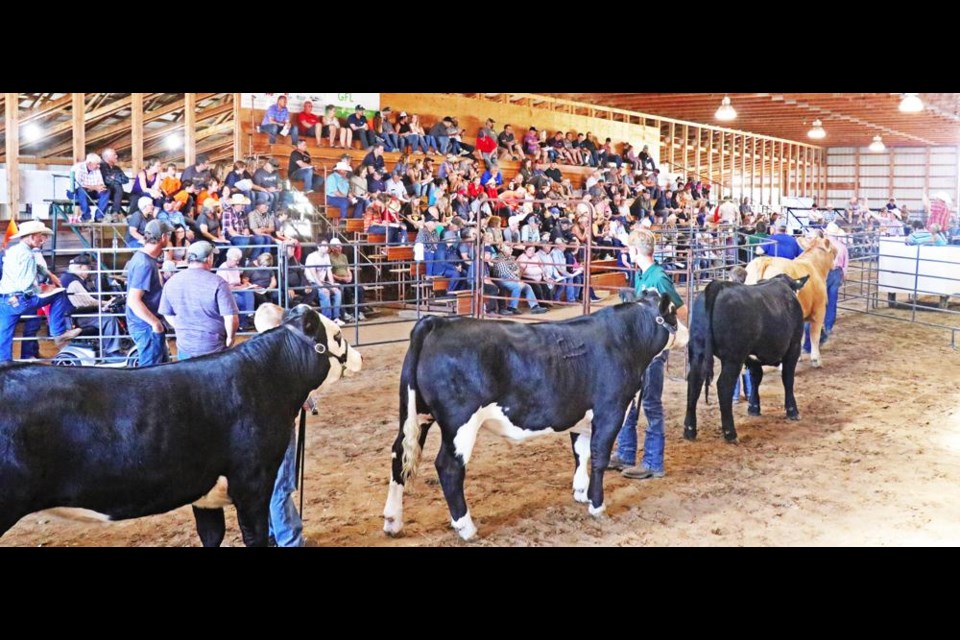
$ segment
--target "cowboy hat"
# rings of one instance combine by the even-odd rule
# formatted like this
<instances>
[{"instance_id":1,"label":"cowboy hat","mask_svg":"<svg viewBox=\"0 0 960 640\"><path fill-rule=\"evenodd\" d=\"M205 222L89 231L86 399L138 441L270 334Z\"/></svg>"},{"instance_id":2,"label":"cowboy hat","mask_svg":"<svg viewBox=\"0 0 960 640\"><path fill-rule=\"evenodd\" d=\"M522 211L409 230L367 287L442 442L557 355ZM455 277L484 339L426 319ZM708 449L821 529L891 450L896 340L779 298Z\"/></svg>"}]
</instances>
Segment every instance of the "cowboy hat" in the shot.
<instances>
[{"instance_id":1,"label":"cowboy hat","mask_svg":"<svg viewBox=\"0 0 960 640\"><path fill-rule=\"evenodd\" d=\"M347 162L341 161L334 166L334 171L348 171L346 172L353 171L351 167Z\"/></svg>"},{"instance_id":2,"label":"cowboy hat","mask_svg":"<svg viewBox=\"0 0 960 640\"><path fill-rule=\"evenodd\" d=\"M250 205L250 200L245 196L241 193L233 193L229 201L231 205Z\"/></svg>"},{"instance_id":3,"label":"cowboy hat","mask_svg":"<svg viewBox=\"0 0 960 640\"><path fill-rule=\"evenodd\" d=\"M46 235L53 235L53 231L48 228L40 220L31 220L19 226L18 233L12 236L11 238L19 238L24 237L38 233L42 233Z\"/></svg>"}]
</instances>

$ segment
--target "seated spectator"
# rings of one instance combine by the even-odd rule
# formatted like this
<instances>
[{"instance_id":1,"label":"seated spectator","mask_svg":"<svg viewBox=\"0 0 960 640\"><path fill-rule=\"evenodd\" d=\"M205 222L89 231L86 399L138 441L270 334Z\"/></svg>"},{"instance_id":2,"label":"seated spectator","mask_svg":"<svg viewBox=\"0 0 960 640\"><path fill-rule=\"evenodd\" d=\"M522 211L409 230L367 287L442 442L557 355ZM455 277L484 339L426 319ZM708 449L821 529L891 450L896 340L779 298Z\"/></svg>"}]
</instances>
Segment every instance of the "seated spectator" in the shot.
<instances>
[{"instance_id":1,"label":"seated spectator","mask_svg":"<svg viewBox=\"0 0 960 640\"><path fill-rule=\"evenodd\" d=\"M205 202L201 214L197 219L197 226L199 230L199 235L198 240L206 240L215 246L222 245L231 245L230 241L222 235L220 220L222 208L219 202L209 197Z\"/></svg>"},{"instance_id":2,"label":"seated spectator","mask_svg":"<svg viewBox=\"0 0 960 640\"><path fill-rule=\"evenodd\" d=\"M189 180L196 186L198 191L205 188L209 179L212 174L208 156L201 154L197 156L195 164L187 167L183 171L180 178L182 182Z\"/></svg>"},{"instance_id":3,"label":"seated spectator","mask_svg":"<svg viewBox=\"0 0 960 640\"><path fill-rule=\"evenodd\" d=\"M452 125L451 117L446 117L437 123L429 130L429 138L432 138L434 142L434 148L442 154L447 154L450 142L449 129Z\"/></svg>"},{"instance_id":4,"label":"seated spectator","mask_svg":"<svg viewBox=\"0 0 960 640\"><path fill-rule=\"evenodd\" d=\"M498 143L498 157L503 158L508 156L514 160L521 160L524 156L522 148L517 141L511 125L505 124L503 130L497 137Z\"/></svg>"},{"instance_id":5,"label":"seated spectator","mask_svg":"<svg viewBox=\"0 0 960 640\"><path fill-rule=\"evenodd\" d=\"M383 178L383 170L378 168L372 168L370 173L367 178L367 192L370 198L374 198L380 194L385 193L386 189L386 185Z\"/></svg>"},{"instance_id":6,"label":"seated spectator","mask_svg":"<svg viewBox=\"0 0 960 640\"><path fill-rule=\"evenodd\" d=\"M569 131L565 134L564 147L570 155L573 164L577 166L582 166L584 163L584 158L580 148L580 142L577 136L575 136L573 131Z\"/></svg>"},{"instance_id":7,"label":"seated spectator","mask_svg":"<svg viewBox=\"0 0 960 640\"><path fill-rule=\"evenodd\" d=\"M248 223L252 241L248 244L254 246L250 255L251 259L255 259L264 253L273 253L273 246L276 242L277 221L276 217L268 208L265 203L259 203L248 216Z\"/></svg>"},{"instance_id":8,"label":"seated spectator","mask_svg":"<svg viewBox=\"0 0 960 640\"><path fill-rule=\"evenodd\" d=\"M402 151L400 137L393 122L389 121L392 111L390 107L384 107L381 111L382 115L378 123L375 123L375 127L379 125L379 129L375 129L382 139L386 150L390 152L398 151Z\"/></svg>"},{"instance_id":9,"label":"seated spectator","mask_svg":"<svg viewBox=\"0 0 960 640\"><path fill-rule=\"evenodd\" d=\"M273 257L270 253L263 253L258 256L255 261L256 268L249 271L250 283L255 287L254 294L255 306L258 307L265 302L279 303L279 293L277 289L277 269L273 266L274 262Z\"/></svg>"},{"instance_id":10,"label":"seated spectator","mask_svg":"<svg viewBox=\"0 0 960 640\"><path fill-rule=\"evenodd\" d=\"M563 177L562 173L557 164L557 160L551 160L548 169L544 171L544 175L551 180L558 183L563 181Z\"/></svg>"},{"instance_id":11,"label":"seated spectator","mask_svg":"<svg viewBox=\"0 0 960 640\"><path fill-rule=\"evenodd\" d=\"M520 235L520 242L525 244L529 243L534 244L540 242L541 236L541 221L539 217L535 215L531 215L527 220L527 224L522 227Z\"/></svg>"},{"instance_id":12,"label":"seated spectator","mask_svg":"<svg viewBox=\"0 0 960 640\"><path fill-rule=\"evenodd\" d=\"M437 221L433 219L427 219L423 223L416 236L415 243L423 245L425 267L427 276L439 275L437 267L436 258L437 248L440 238L437 232Z\"/></svg>"},{"instance_id":13,"label":"seated spectator","mask_svg":"<svg viewBox=\"0 0 960 640\"><path fill-rule=\"evenodd\" d=\"M286 263L286 270L281 274L284 281L283 285L286 290L288 307L292 308L300 304L306 304L310 306L318 306L318 298L316 292L311 285L305 274L304 268L296 256L297 243L285 243Z\"/></svg>"},{"instance_id":14,"label":"seated spectator","mask_svg":"<svg viewBox=\"0 0 960 640\"><path fill-rule=\"evenodd\" d=\"M168 222L174 228L183 228L185 238L190 241L195 240L195 234L188 223L186 216L176 208L176 202L171 198L166 198L163 203L161 210L155 211L157 219Z\"/></svg>"},{"instance_id":15,"label":"seated spectator","mask_svg":"<svg viewBox=\"0 0 960 640\"><path fill-rule=\"evenodd\" d=\"M264 203L268 204L271 211L276 211L279 204L281 191L279 174L276 170L280 164L278 160L271 158L264 163L263 167L257 170L254 175L252 189L255 192L254 199L255 204Z\"/></svg>"},{"instance_id":16,"label":"seated spectator","mask_svg":"<svg viewBox=\"0 0 960 640\"><path fill-rule=\"evenodd\" d=\"M383 155L384 151L384 145L379 143L374 145L368 154L364 157L361 165L366 171L370 171L370 168L378 169L384 174L386 171L386 163Z\"/></svg>"},{"instance_id":17,"label":"seated spectator","mask_svg":"<svg viewBox=\"0 0 960 640\"><path fill-rule=\"evenodd\" d=\"M497 152L498 146L497 138L493 134L490 127L494 121L488 119L488 125L480 129L476 140L476 149L480 152L482 160L488 168L497 163L499 156Z\"/></svg>"},{"instance_id":18,"label":"seated spectator","mask_svg":"<svg viewBox=\"0 0 960 640\"><path fill-rule=\"evenodd\" d=\"M197 189L192 180L187 179L181 182L181 190L174 195L174 209L182 213L183 215L188 216L195 212L196 206Z\"/></svg>"},{"instance_id":19,"label":"seated spectator","mask_svg":"<svg viewBox=\"0 0 960 640\"><path fill-rule=\"evenodd\" d=\"M307 147L307 141L301 138L298 142L295 150L291 153L288 166L288 179L293 180L303 180L304 193L312 193L314 184L314 168Z\"/></svg>"},{"instance_id":20,"label":"seated spectator","mask_svg":"<svg viewBox=\"0 0 960 640\"><path fill-rule=\"evenodd\" d=\"M307 279L316 287L322 314L337 324L343 326L344 322L340 317L341 312L342 292L332 274L332 265L329 250L329 243L325 240L321 240L315 251L309 254L305 262Z\"/></svg>"},{"instance_id":21,"label":"seated spectator","mask_svg":"<svg viewBox=\"0 0 960 640\"><path fill-rule=\"evenodd\" d=\"M278 135L286 137L289 134L294 145L297 143L299 135L298 129L291 126L290 115L287 106L287 100L286 96L280 95L276 102L267 109L260 125L260 132L268 134L269 144L275 144Z\"/></svg>"},{"instance_id":22,"label":"seated spectator","mask_svg":"<svg viewBox=\"0 0 960 640\"><path fill-rule=\"evenodd\" d=\"M352 137L358 139L361 143L363 149L367 150L374 144L373 133L369 129L363 106L358 104L355 108L355 112L347 118L347 128L352 130ZM352 145L349 142L347 149Z\"/></svg>"},{"instance_id":23,"label":"seated spectator","mask_svg":"<svg viewBox=\"0 0 960 640\"><path fill-rule=\"evenodd\" d=\"M226 258L222 266L215 272L229 284L240 311L240 331L249 331L253 324L252 317L256 307L250 279L247 271L241 271L242 251L236 247L232 247L226 251Z\"/></svg>"},{"instance_id":24,"label":"seated spectator","mask_svg":"<svg viewBox=\"0 0 960 640\"><path fill-rule=\"evenodd\" d=\"M164 264L170 263L176 272L177 268L188 266L187 255L187 250L191 243L191 239L187 237L187 227L182 226L175 226L168 245L164 249ZM168 219L168 223L173 224Z\"/></svg>"},{"instance_id":25,"label":"seated spectator","mask_svg":"<svg viewBox=\"0 0 960 640\"><path fill-rule=\"evenodd\" d=\"M322 128L321 135L327 135L330 148L351 148L352 142L353 130L347 127L342 126L339 119L336 114L336 106L331 104L325 107L324 115L322 118ZM339 137L339 145L334 142Z\"/></svg>"},{"instance_id":26,"label":"seated spectator","mask_svg":"<svg viewBox=\"0 0 960 640\"><path fill-rule=\"evenodd\" d=\"M65 287L68 304L67 311L72 317L75 325L83 329L91 329L103 338L99 345L103 357L120 356L122 334L118 318L110 315L101 315L93 317L75 317L90 314L97 314L102 311L106 312L115 299L95 298L92 294L98 291L96 281L90 278L90 272L95 263L89 255L82 254L70 260L67 271L60 276L61 286Z\"/></svg>"},{"instance_id":27,"label":"seated spectator","mask_svg":"<svg viewBox=\"0 0 960 640\"><path fill-rule=\"evenodd\" d=\"M108 213L117 214L122 213L121 205L121 201L124 194L123 185L129 181L129 177L125 174L123 170L117 163L117 154L112 148L105 148L102 153L102 160L100 166L101 175L110 197L109 203Z\"/></svg>"},{"instance_id":28,"label":"seated spectator","mask_svg":"<svg viewBox=\"0 0 960 640\"><path fill-rule=\"evenodd\" d=\"M594 167L598 167L600 163L598 149L593 134L589 132L586 134L578 134L578 139L580 143L580 148L584 158L585 164Z\"/></svg>"},{"instance_id":29,"label":"seated spectator","mask_svg":"<svg viewBox=\"0 0 960 640\"><path fill-rule=\"evenodd\" d=\"M341 160L334 166L334 172L329 175L325 188L327 206L339 209L340 217L345 218L349 217L362 218L364 209L359 200L351 194L351 186L347 176L351 169L349 163Z\"/></svg>"},{"instance_id":30,"label":"seated spectator","mask_svg":"<svg viewBox=\"0 0 960 640\"><path fill-rule=\"evenodd\" d=\"M523 139L523 151L527 154L533 156L533 160L547 161L548 157L546 149L542 149L541 146L538 131L536 127L531 126L528 130Z\"/></svg>"},{"instance_id":31,"label":"seated spectator","mask_svg":"<svg viewBox=\"0 0 960 640\"><path fill-rule=\"evenodd\" d=\"M644 145L641 151L638 155L639 165L642 170L656 171L656 166L655 162L650 154L648 145Z\"/></svg>"},{"instance_id":32,"label":"seated spectator","mask_svg":"<svg viewBox=\"0 0 960 640\"><path fill-rule=\"evenodd\" d=\"M431 147L436 154L437 148L436 140L431 136L427 135L419 120L419 116L413 113L410 117L409 128L413 133L419 136L424 154L428 154Z\"/></svg>"},{"instance_id":33,"label":"seated spectator","mask_svg":"<svg viewBox=\"0 0 960 640\"><path fill-rule=\"evenodd\" d=\"M930 225L929 230L924 229L923 223L918 220L914 220L911 225L914 231L906 238L906 245L929 245L942 246L948 244L947 240L941 232L939 226L935 224Z\"/></svg>"},{"instance_id":34,"label":"seated spectator","mask_svg":"<svg viewBox=\"0 0 960 640\"><path fill-rule=\"evenodd\" d=\"M622 166L623 160L621 156L615 153L611 138L608 137L600 151L599 156L600 165L614 163L618 169Z\"/></svg>"},{"instance_id":35,"label":"seated spectator","mask_svg":"<svg viewBox=\"0 0 960 640\"><path fill-rule=\"evenodd\" d=\"M246 163L242 161L236 161L233 166L233 170L228 173L224 182L232 194L240 193L248 200L252 200L253 194L253 177L247 169Z\"/></svg>"},{"instance_id":36,"label":"seated spectator","mask_svg":"<svg viewBox=\"0 0 960 640\"><path fill-rule=\"evenodd\" d=\"M255 240L249 227L246 209L250 202L242 193L234 193L225 204L221 218L222 234L233 246L244 247L254 244Z\"/></svg>"},{"instance_id":37,"label":"seated spectator","mask_svg":"<svg viewBox=\"0 0 960 640\"><path fill-rule=\"evenodd\" d=\"M313 103L309 99L303 102L302 111L298 114L296 127L298 132L298 136L313 136L319 148L321 145L323 127L318 116L313 111Z\"/></svg>"},{"instance_id":38,"label":"seated spectator","mask_svg":"<svg viewBox=\"0 0 960 640\"><path fill-rule=\"evenodd\" d=\"M564 132L558 130L551 140L550 144L553 152L552 158L566 164L574 164L573 161L572 154L566 149L565 142Z\"/></svg>"},{"instance_id":39,"label":"seated spectator","mask_svg":"<svg viewBox=\"0 0 960 640\"><path fill-rule=\"evenodd\" d=\"M102 160L99 155L90 152L85 160L74 165L73 170L76 188L75 197L82 211L81 219L88 222L91 218L90 209L90 202L95 200L97 209L94 218L94 222L101 222L110 202L110 192L104 182L100 168Z\"/></svg>"},{"instance_id":40,"label":"seated spectator","mask_svg":"<svg viewBox=\"0 0 960 640\"><path fill-rule=\"evenodd\" d=\"M171 163L165 166L160 178L160 190L163 197L171 198L181 190L181 181L177 176L177 164Z\"/></svg>"},{"instance_id":41,"label":"seated spectator","mask_svg":"<svg viewBox=\"0 0 960 640\"><path fill-rule=\"evenodd\" d=\"M566 257L566 242L562 236L558 236L553 241L553 246L547 254L547 249L543 250L545 255L541 255L541 259L544 265L544 275L548 282L554 282L553 301L559 301L562 295L566 295L566 302L571 303L576 302L578 296L577 289L574 285L576 277L582 274L582 270L572 270L568 268ZM561 220L570 220L566 217Z\"/></svg>"},{"instance_id":42,"label":"seated spectator","mask_svg":"<svg viewBox=\"0 0 960 640\"><path fill-rule=\"evenodd\" d=\"M400 112L395 123L395 127L401 140L401 146L400 150L405 153L414 153L421 148L426 152L425 142L421 138L412 128L410 118L405 112Z\"/></svg>"},{"instance_id":43,"label":"seated spectator","mask_svg":"<svg viewBox=\"0 0 960 640\"><path fill-rule=\"evenodd\" d=\"M358 282L354 284L354 275L350 268L350 261L343 251L343 246L340 240L336 238L332 238L329 243L329 256L332 276L342 291L342 299L344 307L343 318L346 322L354 322L354 314L359 321L366 320L364 309L365 293L364 288ZM355 314L348 311L354 310Z\"/></svg>"},{"instance_id":44,"label":"seated spectator","mask_svg":"<svg viewBox=\"0 0 960 640\"><path fill-rule=\"evenodd\" d=\"M528 244L523 249L523 254L516 260L520 267L522 280L529 284L541 306L547 307L551 306L546 301L552 301L552 295L546 282L544 276L544 265L540 256L537 251L537 247L533 244Z\"/></svg>"},{"instance_id":45,"label":"seated spectator","mask_svg":"<svg viewBox=\"0 0 960 640\"><path fill-rule=\"evenodd\" d=\"M538 304L534 291L528 283L522 282L520 265L513 257L511 248L505 244L499 247L494 255L492 264L493 282L508 293L510 299L506 308L500 312L505 315L518 314L519 300L521 295L525 296L532 313L537 314L545 313L548 309Z\"/></svg>"},{"instance_id":46,"label":"seated spectator","mask_svg":"<svg viewBox=\"0 0 960 640\"><path fill-rule=\"evenodd\" d=\"M503 183L503 176L497 165L493 165L485 171L481 177L481 184L487 186L492 179L496 187L502 187Z\"/></svg>"},{"instance_id":47,"label":"seated spectator","mask_svg":"<svg viewBox=\"0 0 960 640\"><path fill-rule=\"evenodd\" d=\"M142 196L137 204L137 210L127 220L128 228L125 238L126 245L131 248L140 248L145 245L144 232L149 221L154 219L155 215L155 206L152 198L148 196Z\"/></svg>"}]
</instances>

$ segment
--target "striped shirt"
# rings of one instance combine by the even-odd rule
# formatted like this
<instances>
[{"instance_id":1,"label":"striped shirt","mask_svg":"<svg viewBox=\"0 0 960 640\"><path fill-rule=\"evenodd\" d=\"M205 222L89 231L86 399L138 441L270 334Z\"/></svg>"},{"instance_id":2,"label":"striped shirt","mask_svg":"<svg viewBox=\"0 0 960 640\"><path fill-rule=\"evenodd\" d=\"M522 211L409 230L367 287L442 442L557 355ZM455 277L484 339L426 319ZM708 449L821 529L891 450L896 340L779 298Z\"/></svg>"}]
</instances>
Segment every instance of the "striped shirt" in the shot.
<instances>
[{"instance_id":1,"label":"striped shirt","mask_svg":"<svg viewBox=\"0 0 960 640\"><path fill-rule=\"evenodd\" d=\"M949 220L950 214L948 205L940 199L935 199L930 202L930 210L926 228L930 230L935 223L939 228L942 231L949 228Z\"/></svg>"}]
</instances>

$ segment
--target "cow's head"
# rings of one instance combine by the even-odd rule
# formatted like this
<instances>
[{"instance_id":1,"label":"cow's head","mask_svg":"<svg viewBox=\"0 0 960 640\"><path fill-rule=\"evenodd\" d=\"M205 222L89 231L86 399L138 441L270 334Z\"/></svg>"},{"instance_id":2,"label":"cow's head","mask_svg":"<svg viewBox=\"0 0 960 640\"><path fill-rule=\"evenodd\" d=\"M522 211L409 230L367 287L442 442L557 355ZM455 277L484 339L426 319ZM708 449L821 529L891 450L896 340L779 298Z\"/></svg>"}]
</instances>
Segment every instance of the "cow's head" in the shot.
<instances>
[{"instance_id":1,"label":"cow's head","mask_svg":"<svg viewBox=\"0 0 960 640\"><path fill-rule=\"evenodd\" d=\"M677 317L677 308L668 295L661 295L658 304L658 315L656 319L657 324L662 325L670 334L664 350L675 349L681 349L687 346L689 338L689 333L687 328Z\"/></svg>"},{"instance_id":2,"label":"cow's head","mask_svg":"<svg viewBox=\"0 0 960 640\"><path fill-rule=\"evenodd\" d=\"M351 347L342 335L341 327L303 303L286 312L276 305L264 304L259 307L255 316L255 325L259 333L281 325L310 342L315 353L321 357L327 357L330 361L330 370L321 386L334 382L344 375L349 376L360 371L362 367L362 358L360 353Z\"/></svg>"},{"instance_id":3,"label":"cow's head","mask_svg":"<svg viewBox=\"0 0 960 640\"><path fill-rule=\"evenodd\" d=\"M783 279L790 287L794 292L799 292L809 280L810 276L806 275L798 279L791 278L791 277L785 274L781 274L776 277Z\"/></svg>"}]
</instances>

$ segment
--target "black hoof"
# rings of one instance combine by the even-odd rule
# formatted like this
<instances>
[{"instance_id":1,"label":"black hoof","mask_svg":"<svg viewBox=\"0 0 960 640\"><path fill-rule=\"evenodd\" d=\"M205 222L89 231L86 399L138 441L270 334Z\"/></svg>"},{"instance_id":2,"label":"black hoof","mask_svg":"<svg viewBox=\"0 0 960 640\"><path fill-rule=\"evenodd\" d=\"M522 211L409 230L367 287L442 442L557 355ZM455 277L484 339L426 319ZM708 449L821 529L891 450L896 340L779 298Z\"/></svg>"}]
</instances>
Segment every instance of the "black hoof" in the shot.
<instances>
[{"instance_id":1,"label":"black hoof","mask_svg":"<svg viewBox=\"0 0 960 640\"><path fill-rule=\"evenodd\" d=\"M697 437L697 430L695 429L685 428L683 434L684 439L691 441L695 441Z\"/></svg>"},{"instance_id":2,"label":"black hoof","mask_svg":"<svg viewBox=\"0 0 960 640\"><path fill-rule=\"evenodd\" d=\"M749 405L747 413L751 416L760 416L761 414L761 410L759 406Z\"/></svg>"},{"instance_id":3,"label":"black hoof","mask_svg":"<svg viewBox=\"0 0 960 640\"><path fill-rule=\"evenodd\" d=\"M724 438L727 443L737 443L737 436L736 432L724 432Z\"/></svg>"},{"instance_id":4,"label":"black hoof","mask_svg":"<svg viewBox=\"0 0 960 640\"><path fill-rule=\"evenodd\" d=\"M788 411L787 414L787 419L791 421L799 421L800 419L800 415L798 411L794 411L792 412Z\"/></svg>"}]
</instances>

